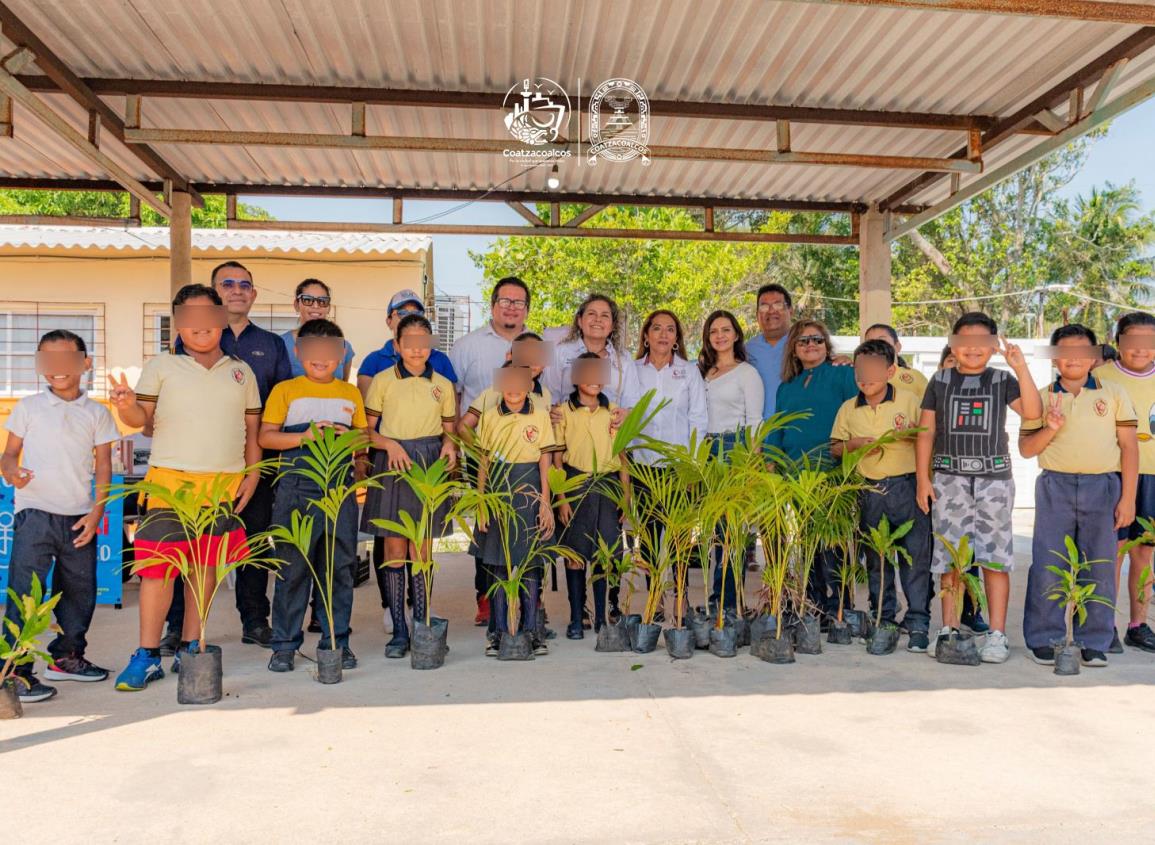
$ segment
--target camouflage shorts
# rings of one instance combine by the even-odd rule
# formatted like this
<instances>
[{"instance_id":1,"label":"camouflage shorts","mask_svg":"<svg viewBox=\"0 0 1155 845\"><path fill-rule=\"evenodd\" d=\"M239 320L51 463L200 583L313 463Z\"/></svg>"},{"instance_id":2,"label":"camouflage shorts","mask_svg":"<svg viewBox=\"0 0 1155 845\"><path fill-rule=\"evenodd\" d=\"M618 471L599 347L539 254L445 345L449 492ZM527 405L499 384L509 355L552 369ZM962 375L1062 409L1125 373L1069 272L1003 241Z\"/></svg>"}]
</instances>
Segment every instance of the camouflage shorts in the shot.
<instances>
[{"instance_id":1,"label":"camouflage shorts","mask_svg":"<svg viewBox=\"0 0 1155 845\"><path fill-rule=\"evenodd\" d=\"M975 561L981 565L984 561L1002 565L1001 571L1011 572L1014 564L1012 514L1015 490L1013 478L1002 479L979 476L970 477L939 472L934 476L933 485L936 498L932 512L934 533L943 535L956 545L964 535L969 535ZM936 537L933 554L932 573L941 574L949 568L950 555Z\"/></svg>"}]
</instances>

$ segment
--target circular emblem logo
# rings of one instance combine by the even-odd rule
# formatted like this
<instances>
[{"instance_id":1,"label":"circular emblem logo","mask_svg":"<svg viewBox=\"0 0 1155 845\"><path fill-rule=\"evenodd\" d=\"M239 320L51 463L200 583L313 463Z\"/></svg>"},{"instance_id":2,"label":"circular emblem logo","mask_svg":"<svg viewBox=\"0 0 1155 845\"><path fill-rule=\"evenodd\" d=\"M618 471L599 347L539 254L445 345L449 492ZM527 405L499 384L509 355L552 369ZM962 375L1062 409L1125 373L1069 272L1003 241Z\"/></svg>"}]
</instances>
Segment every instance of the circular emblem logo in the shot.
<instances>
[{"instance_id":1,"label":"circular emblem logo","mask_svg":"<svg viewBox=\"0 0 1155 845\"><path fill-rule=\"evenodd\" d=\"M245 376L243 370L238 367L234 367L232 370L232 376L234 380L237 384L244 384L245 380Z\"/></svg>"},{"instance_id":2,"label":"circular emblem logo","mask_svg":"<svg viewBox=\"0 0 1155 845\"><path fill-rule=\"evenodd\" d=\"M433 386L431 389L431 394L435 400L440 401L442 397L442 390L437 386Z\"/></svg>"},{"instance_id":3,"label":"circular emblem logo","mask_svg":"<svg viewBox=\"0 0 1155 845\"><path fill-rule=\"evenodd\" d=\"M650 110L648 98L643 89L634 81L622 78L614 78L605 81L595 89L589 100L589 141L588 164L594 166L599 158L616 162L627 162L640 157L643 165L649 165L648 147Z\"/></svg>"},{"instance_id":4,"label":"circular emblem logo","mask_svg":"<svg viewBox=\"0 0 1155 845\"><path fill-rule=\"evenodd\" d=\"M894 428L897 430L904 430L907 426L907 420L904 414L895 414L894 421Z\"/></svg>"},{"instance_id":5,"label":"circular emblem logo","mask_svg":"<svg viewBox=\"0 0 1155 845\"><path fill-rule=\"evenodd\" d=\"M540 435L540 431L538 427L534 425L527 425L523 432L523 436L527 443L532 443L536 442Z\"/></svg>"},{"instance_id":6,"label":"circular emblem logo","mask_svg":"<svg viewBox=\"0 0 1155 845\"><path fill-rule=\"evenodd\" d=\"M910 373L906 372L902 372L900 375L900 379L904 382L908 384L913 383L913 377Z\"/></svg>"},{"instance_id":7,"label":"circular emblem logo","mask_svg":"<svg viewBox=\"0 0 1155 845\"><path fill-rule=\"evenodd\" d=\"M1106 416L1108 408L1105 400L1099 399L1094 404L1094 409L1096 414L1101 417Z\"/></svg>"},{"instance_id":8,"label":"circular emblem logo","mask_svg":"<svg viewBox=\"0 0 1155 845\"><path fill-rule=\"evenodd\" d=\"M548 78L541 77L534 79L524 79L520 86L515 85L509 89L503 101L503 108L507 110L504 120L507 129L516 140L528 146L539 146L556 142L560 132L571 110L570 101L567 94L560 84Z\"/></svg>"}]
</instances>

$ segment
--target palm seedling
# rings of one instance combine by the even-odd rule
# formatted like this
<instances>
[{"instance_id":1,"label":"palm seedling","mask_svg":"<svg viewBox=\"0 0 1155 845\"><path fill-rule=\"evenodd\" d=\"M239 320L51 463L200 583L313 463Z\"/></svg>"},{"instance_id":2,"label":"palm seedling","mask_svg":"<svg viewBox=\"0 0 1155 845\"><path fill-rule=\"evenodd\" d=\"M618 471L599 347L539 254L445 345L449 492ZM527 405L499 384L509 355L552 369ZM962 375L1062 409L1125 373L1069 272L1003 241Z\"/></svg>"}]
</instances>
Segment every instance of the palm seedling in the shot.
<instances>
[{"instance_id":1,"label":"palm seedling","mask_svg":"<svg viewBox=\"0 0 1155 845\"><path fill-rule=\"evenodd\" d=\"M1075 640L1075 627L1085 625L1089 604L1100 604L1113 607L1112 600L1097 593L1097 585L1093 582L1080 582L1080 576L1094 565L1108 563L1106 559L1090 560L1081 554L1074 540L1069 535L1064 538L1065 553L1052 550L1052 554L1059 558L1061 564L1049 564L1045 568L1057 578L1048 591L1047 598L1062 605L1064 610L1065 639L1060 643L1052 643L1055 650L1055 673L1064 675L1079 674L1079 655Z\"/></svg>"},{"instance_id":2,"label":"palm seedling","mask_svg":"<svg viewBox=\"0 0 1155 845\"><path fill-rule=\"evenodd\" d=\"M18 692L14 684L28 684L16 671L17 667L32 663L38 658L50 663L51 657L40 649L40 638L48 632L59 633L61 628L53 621L53 611L63 594L58 592L46 599L38 576L34 572L28 595L18 595L12 587L7 590L8 600L11 606L18 608L21 621L19 625L11 619L4 620L8 636L0 636L0 712L0 718L18 718L22 713Z\"/></svg>"},{"instance_id":3,"label":"palm seedling","mask_svg":"<svg viewBox=\"0 0 1155 845\"><path fill-rule=\"evenodd\" d=\"M888 519L885 514L876 526L868 526L862 542L878 557L879 573L879 584L875 601L875 631L869 649L872 654L883 654L893 652L898 638L897 626L892 623L883 628L883 616L886 592L886 574L888 567L894 566L897 581L899 566L912 564L912 558L901 542L913 527L915 521L909 520L892 529Z\"/></svg>"},{"instance_id":4,"label":"palm seedling","mask_svg":"<svg viewBox=\"0 0 1155 845\"><path fill-rule=\"evenodd\" d=\"M975 564L974 553L968 535L963 535L956 545L942 534L935 534L948 553L948 567L941 580L941 588L945 596L949 596L952 609L952 621L956 621L965 594L969 595L975 607L985 613L987 609L987 599L981 578L970 571ZM979 665L980 660L973 638L959 631L956 625L951 625L951 631L948 637L940 637L935 650L935 657L939 662L966 665ZM1002 568L992 563L983 563L985 567Z\"/></svg>"}]
</instances>

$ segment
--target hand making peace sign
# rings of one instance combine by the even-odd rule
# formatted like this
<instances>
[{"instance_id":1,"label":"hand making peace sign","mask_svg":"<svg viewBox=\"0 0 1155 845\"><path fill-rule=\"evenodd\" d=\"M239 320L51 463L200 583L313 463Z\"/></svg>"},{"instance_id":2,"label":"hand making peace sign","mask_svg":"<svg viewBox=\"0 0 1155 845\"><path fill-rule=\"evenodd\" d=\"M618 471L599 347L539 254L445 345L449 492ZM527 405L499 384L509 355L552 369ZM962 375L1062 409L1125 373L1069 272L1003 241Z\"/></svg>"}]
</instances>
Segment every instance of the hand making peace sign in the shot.
<instances>
[{"instance_id":1,"label":"hand making peace sign","mask_svg":"<svg viewBox=\"0 0 1155 845\"><path fill-rule=\"evenodd\" d=\"M111 373L107 376L111 386L109 396L109 400L116 408L123 410L137 403L137 399L135 391L129 386L126 375L122 373L119 382Z\"/></svg>"},{"instance_id":2,"label":"hand making peace sign","mask_svg":"<svg viewBox=\"0 0 1155 845\"><path fill-rule=\"evenodd\" d=\"M1015 369L1026 366L1026 362L1025 357L1020 347L1015 344L1010 343L1006 336L1000 336L1002 344L1001 349L1002 354L1008 365Z\"/></svg>"},{"instance_id":3,"label":"hand making peace sign","mask_svg":"<svg viewBox=\"0 0 1155 845\"><path fill-rule=\"evenodd\" d=\"M1056 393L1051 393L1049 400L1049 405L1045 419L1047 426L1053 431L1059 431L1065 423L1065 417L1062 411L1062 396Z\"/></svg>"}]
</instances>

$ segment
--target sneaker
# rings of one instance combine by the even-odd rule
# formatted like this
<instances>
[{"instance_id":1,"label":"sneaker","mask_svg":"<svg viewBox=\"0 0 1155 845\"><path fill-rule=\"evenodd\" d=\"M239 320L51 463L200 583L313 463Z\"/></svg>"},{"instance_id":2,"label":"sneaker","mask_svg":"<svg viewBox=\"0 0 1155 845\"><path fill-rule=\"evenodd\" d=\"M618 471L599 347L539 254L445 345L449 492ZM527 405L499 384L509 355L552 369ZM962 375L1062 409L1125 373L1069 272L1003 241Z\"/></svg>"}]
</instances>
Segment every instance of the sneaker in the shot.
<instances>
[{"instance_id":1,"label":"sneaker","mask_svg":"<svg viewBox=\"0 0 1155 845\"><path fill-rule=\"evenodd\" d=\"M497 657L499 652L499 646L497 638L487 638L486 646L484 653L486 657Z\"/></svg>"},{"instance_id":2,"label":"sneaker","mask_svg":"<svg viewBox=\"0 0 1155 845\"><path fill-rule=\"evenodd\" d=\"M195 640L189 642L187 646L178 649L174 656L171 670L175 675L180 673L181 657L182 653L189 653L196 652L199 648L199 641Z\"/></svg>"},{"instance_id":3,"label":"sneaker","mask_svg":"<svg viewBox=\"0 0 1155 845\"><path fill-rule=\"evenodd\" d=\"M294 671L295 667L295 655L293 651L274 651L271 656L268 663L268 670L272 672L282 673Z\"/></svg>"},{"instance_id":4,"label":"sneaker","mask_svg":"<svg viewBox=\"0 0 1155 845\"><path fill-rule=\"evenodd\" d=\"M989 625L984 619L980 610L976 609L972 614L965 614L961 617L960 622L961 627L967 629L973 634L982 634L987 633L990 629Z\"/></svg>"},{"instance_id":5,"label":"sneaker","mask_svg":"<svg viewBox=\"0 0 1155 845\"><path fill-rule=\"evenodd\" d=\"M244 629L241 639L242 644L253 644L258 645L264 648L270 648L273 633L271 628L267 625L260 625Z\"/></svg>"},{"instance_id":6,"label":"sneaker","mask_svg":"<svg viewBox=\"0 0 1155 845\"><path fill-rule=\"evenodd\" d=\"M348 646L344 646L342 649L342 670L349 670L356 669L358 665L357 659L353 651Z\"/></svg>"},{"instance_id":7,"label":"sneaker","mask_svg":"<svg viewBox=\"0 0 1155 845\"><path fill-rule=\"evenodd\" d=\"M1149 652L1155 652L1155 632L1146 623L1142 623L1136 626L1128 628L1124 642L1129 646Z\"/></svg>"},{"instance_id":8,"label":"sneaker","mask_svg":"<svg viewBox=\"0 0 1155 845\"><path fill-rule=\"evenodd\" d=\"M1112 640L1107 651L1111 654L1123 654L1124 652L1123 643L1120 641L1117 629L1114 629ZM1130 638L1130 629L1127 635L1128 641Z\"/></svg>"},{"instance_id":9,"label":"sneaker","mask_svg":"<svg viewBox=\"0 0 1155 845\"><path fill-rule=\"evenodd\" d=\"M1106 654L1100 651L1089 649L1081 649L1081 661L1084 666L1100 668L1108 666L1108 659Z\"/></svg>"},{"instance_id":10,"label":"sneaker","mask_svg":"<svg viewBox=\"0 0 1155 845\"><path fill-rule=\"evenodd\" d=\"M584 630L581 623L572 623L567 626L566 633L566 638L572 640L579 640L584 639Z\"/></svg>"},{"instance_id":11,"label":"sneaker","mask_svg":"<svg viewBox=\"0 0 1155 845\"><path fill-rule=\"evenodd\" d=\"M1054 665L1055 656L1053 647L1047 646L1031 649L1032 660L1038 664L1043 665Z\"/></svg>"},{"instance_id":12,"label":"sneaker","mask_svg":"<svg viewBox=\"0 0 1155 845\"><path fill-rule=\"evenodd\" d=\"M534 656L541 656L546 655L550 652L547 644L544 640L535 636L532 638L533 652Z\"/></svg>"},{"instance_id":13,"label":"sneaker","mask_svg":"<svg viewBox=\"0 0 1155 845\"><path fill-rule=\"evenodd\" d=\"M557 633L554 629L547 627L542 628L542 639L547 640L552 640L557 638Z\"/></svg>"},{"instance_id":14,"label":"sneaker","mask_svg":"<svg viewBox=\"0 0 1155 845\"><path fill-rule=\"evenodd\" d=\"M484 596L477 599L477 611L474 620L475 627L484 627L488 625L490 612L490 602L488 597Z\"/></svg>"},{"instance_id":15,"label":"sneaker","mask_svg":"<svg viewBox=\"0 0 1155 845\"><path fill-rule=\"evenodd\" d=\"M180 631L169 630L161 640L159 647L160 655L164 657L169 657L174 656L179 646L181 635Z\"/></svg>"},{"instance_id":16,"label":"sneaker","mask_svg":"<svg viewBox=\"0 0 1155 845\"><path fill-rule=\"evenodd\" d=\"M938 641L947 639L955 631L949 626L943 626L936 636L930 641L928 649L926 653L932 658L936 657Z\"/></svg>"},{"instance_id":17,"label":"sneaker","mask_svg":"<svg viewBox=\"0 0 1155 845\"><path fill-rule=\"evenodd\" d=\"M1009 657L1009 646L1007 638L1002 631L991 630L986 635L984 644L980 651L981 661L985 663L1004 663Z\"/></svg>"},{"instance_id":18,"label":"sneaker","mask_svg":"<svg viewBox=\"0 0 1155 845\"><path fill-rule=\"evenodd\" d=\"M18 698L22 704L39 702L47 700L57 695L57 688L43 683L34 675L17 675L15 682Z\"/></svg>"},{"instance_id":19,"label":"sneaker","mask_svg":"<svg viewBox=\"0 0 1155 845\"><path fill-rule=\"evenodd\" d=\"M914 631L909 633L907 651L914 653L926 653L929 647L929 636L927 632L919 631Z\"/></svg>"},{"instance_id":20,"label":"sneaker","mask_svg":"<svg viewBox=\"0 0 1155 845\"><path fill-rule=\"evenodd\" d=\"M162 679L164 675L159 656L151 656L145 648L138 648L132 655L129 663L116 679L115 689L119 691L141 691L152 681Z\"/></svg>"},{"instance_id":21,"label":"sneaker","mask_svg":"<svg viewBox=\"0 0 1155 845\"><path fill-rule=\"evenodd\" d=\"M67 680L83 682L97 682L106 680L109 674L108 670L96 666L82 656L72 655L66 655L55 660L46 668L45 677L50 680Z\"/></svg>"},{"instance_id":22,"label":"sneaker","mask_svg":"<svg viewBox=\"0 0 1155 845\"><path fill-rule=\"evenodd\" d=\"M385 657L393 659L404 658L409 650L409 640L394 636L385 647Z\"/></svg>"}]
</instances>

